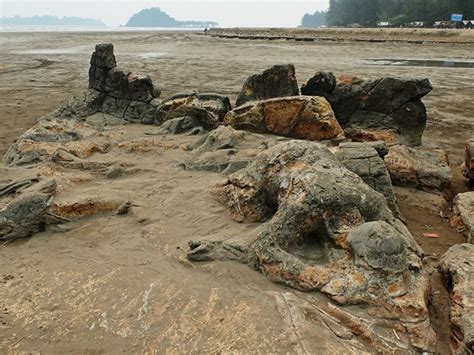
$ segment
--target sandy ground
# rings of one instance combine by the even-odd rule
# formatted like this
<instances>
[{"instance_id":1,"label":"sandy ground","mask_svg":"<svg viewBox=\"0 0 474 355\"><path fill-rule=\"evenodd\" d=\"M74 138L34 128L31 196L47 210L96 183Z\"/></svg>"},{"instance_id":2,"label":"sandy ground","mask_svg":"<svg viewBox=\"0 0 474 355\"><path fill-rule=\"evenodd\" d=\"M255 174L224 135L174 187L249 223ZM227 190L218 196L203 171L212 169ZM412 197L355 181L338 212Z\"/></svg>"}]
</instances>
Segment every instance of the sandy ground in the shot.
<instances>
[{"instance_id":1,"label":"sandy ground","mask_svg":"<svg viewBox=\"0 0 474 355\"><path fill-rule=\"evenodd\" d=\"M295 350L275 305L275 294L289 291L271 283L245 266L232 263L213 263L197 267L182 261L187 240L210 235L255 234L259 227L238 225L230 221L226 211L209 197L205 188L220 178L218 174L176 173L169 164L179 158L180 151L164 149L153 167L138 161L132 162L146 172L143 179L127 178L128 191L139 192L134 198L139 206L152 199L158 200L153 210L137 207L130 218L100 217L101 230L97 231L97 221L82 220L74 223L74 228L64 233L43 233L31 239L0 246L0 258L4 283L0 289L0 349L12 352L21 350L45 353L119 353L165 351L171 352L290 351ZM89 57L95 43L113 42L120 67L149 74L165 96L184 91L216 92L230 96L234 100L247 76L277 63L294 63L300 85L318 70L346 73L368 78L387 76L430 78L434 91L423 100L430 114L423 145L443 148L448 152L454 176L454 188L457 192L466 190L458 169L463 157L463 143L474 131L473 103L474 91L474 69L387 66L370 64L366 59L437 59L466 60L473 59L474 44L431 44L344 42L307 42L223 39L189 33L0 33L0 157L15 139L41 116L53 110L64 100L86 88ZM397 188L397 197L412 233L434 262L451 245L462 241L462 237L449 227L447 221L439 216L440 199L428 194ZM448 340L446 298L437 275L433 272L435 313L440 338L439 353L445 353ZM106 195L108 190L116 192L121 188L112 184L102 191L89 190L90 194ZM439 232L440 240L423 239L422 233L426 231Z\"/></svg>"}]
</instances>

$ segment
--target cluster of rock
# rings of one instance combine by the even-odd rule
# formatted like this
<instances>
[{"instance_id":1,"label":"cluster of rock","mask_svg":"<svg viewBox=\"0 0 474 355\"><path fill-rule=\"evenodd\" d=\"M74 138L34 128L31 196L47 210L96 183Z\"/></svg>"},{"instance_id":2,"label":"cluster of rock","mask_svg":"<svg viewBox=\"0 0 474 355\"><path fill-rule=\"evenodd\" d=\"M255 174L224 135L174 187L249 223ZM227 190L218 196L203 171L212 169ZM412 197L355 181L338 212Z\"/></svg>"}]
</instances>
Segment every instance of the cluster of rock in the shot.
<instances>
[{"instance_id":1,"label":"cluster of rock","mask_svg":"<svg viewBox=\"0 0 474 355\"><path fill-rule=\"evenodd\" d=\"M371 138L380 139L412 146L420 145L423 132L426 125L427 118L426 109L421 99L431 91L432 87L428 79L418 80L405 80L393 78L385 78L374 80L364 80L350 76L341 76L338 81L332 73L317 72L301 89L302 94L321 96L327 98L333 108L338 120L351 138L358 140L366 140Z\"/></svg>"},{"instance_id":2,"label":"cluster of rock","mask_svg":"<svg viewBox=\"0 0 474 355\"><path fill-rule=\"evenodd\" d=\"M191 151L180 165L186 169L222 172L228 177L214 189L214 195L230 212L235 222L262 223L261 233L252 241L190 241L189 260L236 260L248 264L272 280L301 290L322 292L339 305L364 304L382 321L374 329L374 336L384 349L434 351L437 336L431 327L428 309L429 279L422 266L423 253L404 224L394 194L392 184L443 194L450 189L451 174L445 152L418 148L426 122L426 110L421 100L432 88L428 80L404 80L388 78L370 81L349 77L336 79L332 73L317 73L299 90L293 65L279 65L252 76L245 82L234 109L227 97L215 94L183 93L162 100L150 77L130 73L117 68L112 45L97 45L92 57L89 75L89 90L82 96L71 100L56 112L41 120L12 145L4 158L5 171L0 182L0 240L28 237L54 223L60 223L65 214L74 215L79 210L86 216L92 211L115 211L121 204L113 201L75 204L62 209L53 202L54 182L26 174L21 167L40 164L92 171L110 178L124 173L124 168L112 161L96 161L89 159L95 152L105 153L118 144L109 128L129 121L160 125L159 134L177 133L205 134L185 149ZM451 224L470 233L473 229L473 195L458 195ZM472 341L458 306L453 304L453 320L464 333L457 336L469 347ZM465 166L466 176L473 179L473 145L468 143ZM445 275L453 275L453 267L448 254L440 269ZM388 324L395 329L395 335L382 332Z\"/></svg>"}]
</instances>

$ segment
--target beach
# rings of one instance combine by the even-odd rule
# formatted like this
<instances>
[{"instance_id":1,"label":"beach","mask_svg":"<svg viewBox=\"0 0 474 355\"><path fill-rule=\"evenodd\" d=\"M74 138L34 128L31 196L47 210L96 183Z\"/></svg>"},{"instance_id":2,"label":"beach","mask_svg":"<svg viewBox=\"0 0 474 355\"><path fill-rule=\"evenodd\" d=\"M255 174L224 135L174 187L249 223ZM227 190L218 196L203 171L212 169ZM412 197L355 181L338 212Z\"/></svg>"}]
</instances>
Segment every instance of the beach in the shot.
<instances>
[{"instance_id":1,"label":"beach","mask_svg":"<svg viewBox=\"0 0 474 355\"><path fill-rule=\"evenodd\" d=\"M43 353L99 353L138 352L148 353L231 352L295 352L301 344L288 335L288 318L277 310L281 294L297 292L272 283L246 266L228 261L197 266L184 259L188 240L208 236L256 235L260 226L239 224L230 220L226 211L208 195L209 187L222 179L218 173L202 174L174 169L183 151L170 148L155 156L145 155L136 161L128 155L118 156L130 164L134 163L143 174L114 185L93 186L94 177L88 177L80 184L91 194L124 194L137 202L136 213L131 221L108 216L74 222L73 228L55 233L48 231L30 239L14 241L0 247L4 286L0 292L0 347L12 351L39 351ZM474 31L453 32L426 30L406 30L406 42L402 31L328 30L234 30L208 32L44 32L0 33L0 97L0 155L39 118L54 110L70 97L82 94L87 87L90 56L96 43L113 43L119 67L149 75L165 97L184 92L216 93L228 96L233 104L247 77L277 64L294 63L299 86L318 71L331 71L337 76L346 74L369 79L382 77L429 78L434 90L423 99L428 111L428 121L422 143L425 148L446 150L453 175L452 189L456 193L468 190L460 169L464 155L464 144L474 131L474 69L467 64L474 61ZM448 206L442 197L406 188L395 188L397 200L410 232L433 262L426 265L428 270L434 270L436 259L452 245L462 243L463 239L439 213ZM447 294L435 272L432 278L436 308L434 316L439 338L438 351L445 354L449 341ZM168 137L165 147L178 147L190 143L190 137ZM146 127L131 124L122 131L134 138L144 134ZM434 231L443 236L439 239L423 238L425 231ZM69 186L71 199L77 197L74 186ZM317 347L317 333L315 339L306 343ZM297 297L308 301L308 293ZM467 63L458 67L448 63ZM327 302L318 295L318 302Z\"/></svg>"}]
</instances>

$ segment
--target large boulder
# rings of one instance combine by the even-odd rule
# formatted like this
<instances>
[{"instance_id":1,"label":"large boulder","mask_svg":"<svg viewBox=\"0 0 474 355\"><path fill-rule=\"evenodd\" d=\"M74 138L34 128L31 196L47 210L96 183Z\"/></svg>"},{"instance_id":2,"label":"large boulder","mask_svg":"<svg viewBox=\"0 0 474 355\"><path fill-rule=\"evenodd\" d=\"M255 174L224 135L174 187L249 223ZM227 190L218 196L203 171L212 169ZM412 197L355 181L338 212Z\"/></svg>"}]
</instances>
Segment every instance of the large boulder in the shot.
<instances>
[{"instance_id":1,"label":"large boulder","mask_svg":"<svg viewBox=\"0 0 474 355\"><path fill-rule=\"evenodd\" d=\"M295 74L295 68L293 64L287 64L285 65L276 65L264 71L263 73L250 76L244 84L236 102L236 106L242 105L249 101L262 100L273 98L299 95L299 90Z\"/></svg>"},{"instance_id":2,"label":"large boulder","mask_svg":"<svg viewBox=\"0 0 474 355\"><path fill-rule=\"evenodd\" d=\"M440 193L449 196L449 192L452 179L452 174L448 162L446 153L441 150L428 151L400 145L390 147L389 153L384 159L394 185L404 187L410 187L433 193Z\"/></svg>"},{"instance_id":3,"label":"large boulder","mask_svg":"<svg viewBox=\"0 0 474 355\"><path fill-rule=\"evenodd\" d=\"M431 91L432 87L428 79L418 80L407 80L392 78L384 78L376 80L362 80L355 77L343 76L334 84L334 75L330 73L317 72L302 89L303 95L323 96L327 98L334 110L336 117L342 126L347 129L352 138L361 140L374 139L383 139L390 143L397 142L412 146L421 144L421 138L427 121L426 109L420 99Z\"/></svg>"},{"instance_id":4,"label":"large boulder","mask_svg":"<svg viewBox=\"0 0 474 355\"><path fill-rule=\"evenodd\" d=\"M452 337L451 345L453 353L458 354L472 353L474 350L474 244L458 244L450 248L443 256L439 264L438 269L444 277L446 287L449 293L450 305L450 318Z\"/></svg>"},{"instance_id":5,"label":"large boulder","mask_svg":"<svg viewBox=\"0 0 474 355\"><path fill-rule=\"evenodd\" d=\"M463 175L470 180L470 183L474 185L474 138L471 139L467 141L466 140L465 149L465 155L463 167Z\"/></svg>"},{"instance_id":6,"label":"large boulder","mask_svg":"<svg viewBox=\"0 0 474 355\"><path fill-rule=\"evenodd\" d=\"M224 124L232 126L237 129L241 129L259 133L269 133L298 139L319 140L331 139L339 136L343 133L342 129L336 119L330 105L326 99L320 97L298 96L279 98L252 102L236 108L228 113L225 117Z\"/></svg>"},{"instance_id":7,"label":"large boulder","mask_svg":"<svg viewBox=\"0 0 474 355\"><path fill-rule=\"evenodd\" d=\"M467 242L471 242L473 241L472 237L474 236L474 192L464 192L466 193L461 193L456 196L453 201L453 213L450 220L451 226L457 229L461 233L465 235Z\"/></svg>"},{"instance_id":8,"label":"large boulder","mask_svg":"<svg viewBox=\"0 0 474 355\"><path fill-rule=\"evenodd\" d=\"M384 196L367 185L361 178L344 167L328 149L317 143L295 140L279 144L259 154L249 166L229 176L226 182L216 187L216 196L231 212L231 217L237 221L258 222L267 221L256 239L246 247L193 241L189 257L193 260L223 259L230 254L234 260L245 260L253 267L265 274L271 281L285 284L303 291L320 291L339 304L354 304L361 303L384 308L384 317L400 321L404 324L414 346L426 350L433 349L435 336L429 324L427 301L429 286L427 276L421 269L422 252L405 225L393 215Z\"/></svg>"}]
</instances>

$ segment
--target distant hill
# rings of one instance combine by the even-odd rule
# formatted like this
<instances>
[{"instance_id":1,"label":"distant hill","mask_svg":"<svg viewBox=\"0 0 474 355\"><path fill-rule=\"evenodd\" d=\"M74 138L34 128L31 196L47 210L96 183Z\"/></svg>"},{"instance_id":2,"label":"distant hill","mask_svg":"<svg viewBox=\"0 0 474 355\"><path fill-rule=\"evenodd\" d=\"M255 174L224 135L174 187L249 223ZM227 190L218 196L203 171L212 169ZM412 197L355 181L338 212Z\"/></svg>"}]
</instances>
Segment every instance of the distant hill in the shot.
<instances>
[{"instance_id":1,"label":"distant hill","mask_svg":"<svg viewBox=\"0 0 474 355\"><path fill-rule=\"evenodd\" d=\"M61 26L81 26L100 27L104 27L106 26L101 20L88 18L70 17L65 17L59 18L55 16L43 15L44 16L24 17L19 16L9 17L2 17L0 20L0 25L26 25L30 26L34 25Z\"/></svg>"},{"instance_id":2,"label":"distant hill","mask_svg":"<svg viewBox=\"0 0 474 355\"><path fill-rule=\"evenodd\" d=\"M300 27L305 28L317 27L326 26L327 22L326 20L327 12L325 11L317 11L313 14L305 14L302 19Z\"/></svg>"},{"instance_id":3,"label":"distant hill","mask_svg":"<svg viewBox=\"0 0 474 355\"><path fill-rule=\"evenodd\" d=\"M125 27L178 27L201 28L216 27L219 25L215 22L209 21L179 21L165 13L159 7L150 8L144 9L137 13L132 16L127 23Z\"/></svg>"}]
</instances>

